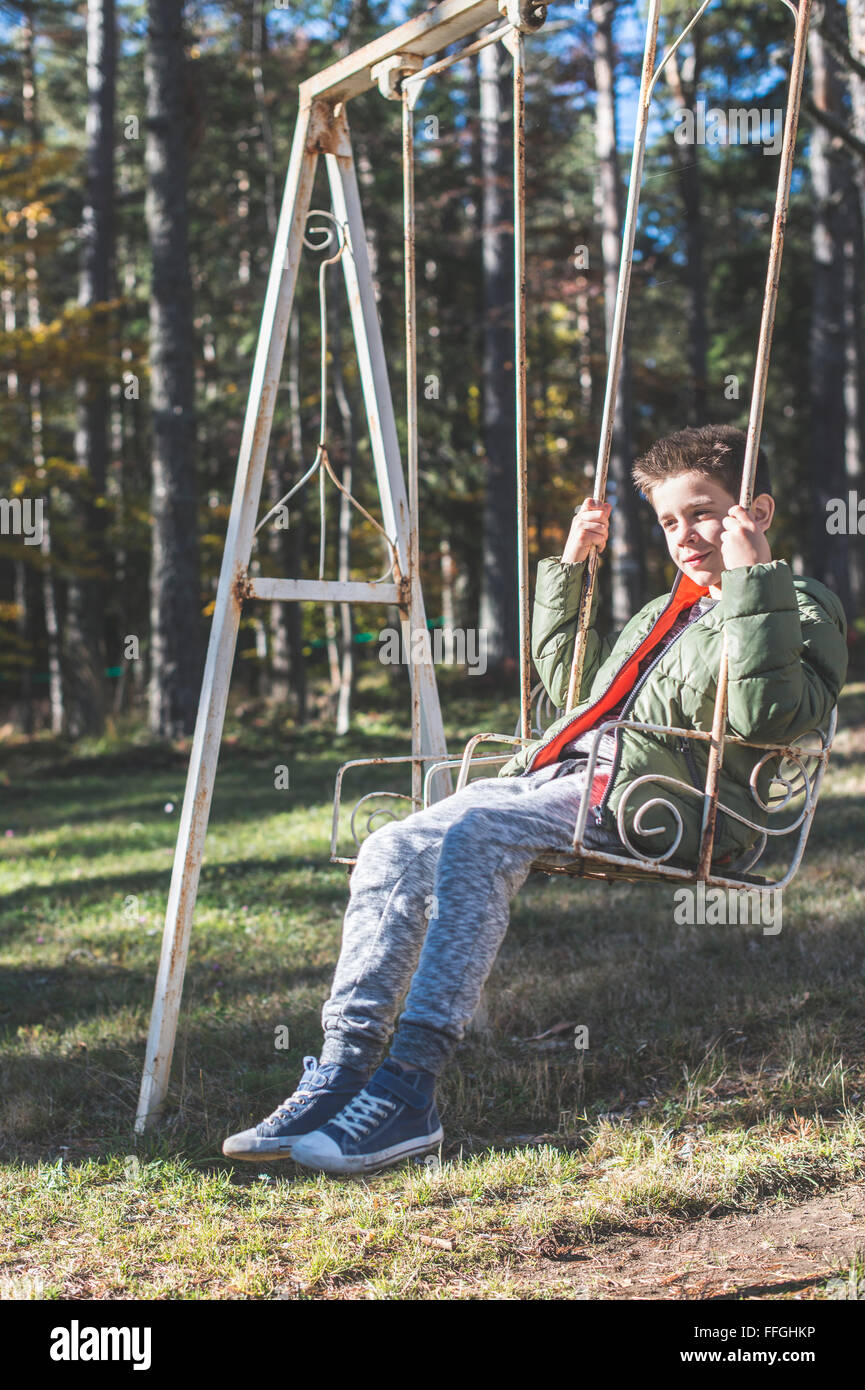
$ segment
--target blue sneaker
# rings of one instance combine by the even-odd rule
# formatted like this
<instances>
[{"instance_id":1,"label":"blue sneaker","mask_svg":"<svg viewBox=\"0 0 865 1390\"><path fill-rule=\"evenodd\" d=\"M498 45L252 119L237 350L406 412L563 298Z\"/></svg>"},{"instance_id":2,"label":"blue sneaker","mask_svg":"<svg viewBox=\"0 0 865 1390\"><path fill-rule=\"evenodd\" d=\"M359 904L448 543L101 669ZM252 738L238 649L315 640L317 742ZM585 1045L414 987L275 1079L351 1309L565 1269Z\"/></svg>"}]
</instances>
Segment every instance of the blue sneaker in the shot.
<instances>
[{"instance_id":1,"label":"blue sneaker","mask_svg":"<svg viewBox=\"0 0 865 1390\"><path fill-rule=\"evenodd\" d=\"M301 1165L331 1174L353 1174L370 1172L437 1147L444 1137L435 1102L435 1076L420 1070L403 1070L386 1058L366 1085L340 1112L314 1132L305 1134L293 1145L292 1158Z\"/></svg>"},{"instance_id":2,"label":"blue sneaker","mask_svg":"<svg viewBox=\"0 0 865 1390\"><path fill-rule=\"evenodd\" d=\"M223 1142L222 1153L231 1158L261 1162L292 1157L292 1149L299 1137L316 1130L338 1113L363 1086L367 1073L336 1064L319 1065L315 1057L307 1056L303 1058L304 1072L296 1090L268 1117L255 1127L230 1136Z\"/></svg>"}]
</instances>

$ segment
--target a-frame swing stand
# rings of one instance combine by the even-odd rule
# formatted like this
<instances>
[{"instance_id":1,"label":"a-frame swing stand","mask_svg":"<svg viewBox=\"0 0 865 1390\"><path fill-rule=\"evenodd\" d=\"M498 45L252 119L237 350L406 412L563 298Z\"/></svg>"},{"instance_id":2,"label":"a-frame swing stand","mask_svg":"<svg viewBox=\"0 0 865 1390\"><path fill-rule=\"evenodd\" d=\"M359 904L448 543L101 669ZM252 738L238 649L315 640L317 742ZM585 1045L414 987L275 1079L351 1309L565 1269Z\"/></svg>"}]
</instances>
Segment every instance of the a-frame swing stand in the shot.
<instances>
[{"instance_id":1,"label":"a-frame swing stand","mask_svg":"<svg viewBox=\"0 0 865 1390\"><path fill-rule=\"evenodd\" d=\"M412 636L426 626L418 567L416 343L412 99L429 76L500 38L514 58L515 387L517 392L518 574L520 597L521 708L519 736L475 735L462 757L461 786L478 741L525 742L530 738L526 497L523 35L544 25L544 0L445 0L300 85L298 116L254 366L177 844L136 1125L140 1132L159 1110L167 1089L195 899L241 609L246 600L386 603L399 610L412 687L412 803L419 809L423 764L432 763L426 783L447 757L431 653L425 646L418 660ZM317 580L259 578L249 572L256 522L274 407L318 155L325 155L339 252L319 269L322 304L322 422L317 459L292 490L291 496L316 472L333 476L326 450L326 358L325 265L342 260L381 506L382 525L364 513L386 540L391 560L388 575L374 582L326 582L322 556ZM582 842L588 801L583 800L572 854L565 865L537 865L544 872L713 881L740 888L754 881L746 876L773 836L799 831L792 864L776 887L791 881L805 846L834 732L834 713L817 749L747 744L764 750L751 775L752 795L764 814L782 811L800 793L805 801L797 820L776 830L736 815L761 838L756 850L740 868L745 877L712 879L712 855L721 759L726 734L726 647L721 661L712 732L633 724L663 736L702 738L710 743L700 855L696 869L678 869L664 862L676 846L654 857L630 845L625 856L586 850ZM377 84L384 96L402 101L406 296L408 496L404 481L345 109L347 100ZM789 89L742 481L741 506L749 505L759 440L800 101L811 0L782 0L796 19ZM712 3L704 0L656 67L655 54L661 0L650 0L636 130L594 494L603 500L627 299L650 96L665 63ZM582 595L568 707L575 705L594 572L591 559ZM784 791L763 802L754 781L768 759L781 755L796 774L772 776ZM424 59L501 17L506 22L451 56L426 65ZM592 778L598 740L612 723L599 724L586 776ZM674 805L656 797L649 805L667 805L682 828ZM621 802L618 832L628 845ZM700 789L672 780L689 795Z\"/></svg>"},{"instance_id":2,"label":"a-frame swing stand","mask_svg":"<svg viewBox=\"0 0 865 1390\"><path fill-rule=\"evenodd\" d=\"M334 64L300 85L298 114L257 345L177 841L135 1129L141 1133L160 1110L168 1086L193 915L241 611L248 600L394 604L399 610L405 653L412 652L411 633L427 626L416 562L416 518L409 510L346 111L346 101L403 71L418 70L423 60L511 11L523 12L514 0L447 0ZM335 217L346 243L342 261L383 522L395 558L390 582L354 582L254 577L249 570L271 428L318 156L324 155ZM415 731L414 758L443 759L447 754L434 669L429 655L409 661Z\"/></svg>"}]
</instances>

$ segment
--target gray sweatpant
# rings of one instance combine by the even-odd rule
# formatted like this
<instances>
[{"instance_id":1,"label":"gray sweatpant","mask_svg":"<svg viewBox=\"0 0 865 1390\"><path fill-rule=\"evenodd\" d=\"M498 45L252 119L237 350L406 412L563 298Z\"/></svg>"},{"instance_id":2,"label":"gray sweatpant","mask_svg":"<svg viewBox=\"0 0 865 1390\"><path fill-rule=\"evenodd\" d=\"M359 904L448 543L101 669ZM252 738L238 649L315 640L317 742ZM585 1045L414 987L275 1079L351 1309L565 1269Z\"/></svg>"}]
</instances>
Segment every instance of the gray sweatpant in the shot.
<instances>
[{"instance_id":1,"label":"gray sweatpant","mask_svg":"<svg viewBox=\"0 0 865 1390\"><path fill-rule=\"evenodd\" d=\"M344 920L342 945L331 993L321 1013L325 1039L320 1061L374 1069L390 1039L400 1001L408 992L390 1052L402 1062L438 1074L443 1069L477 1009L482 990L508 927L510 902L526 880L532 861L541 851L570 849L584 782L582 765L558 763L520 777L478 779L438 804L376 829L363 843L350 882L350 899Z\"/></svg>"}]
</instances>

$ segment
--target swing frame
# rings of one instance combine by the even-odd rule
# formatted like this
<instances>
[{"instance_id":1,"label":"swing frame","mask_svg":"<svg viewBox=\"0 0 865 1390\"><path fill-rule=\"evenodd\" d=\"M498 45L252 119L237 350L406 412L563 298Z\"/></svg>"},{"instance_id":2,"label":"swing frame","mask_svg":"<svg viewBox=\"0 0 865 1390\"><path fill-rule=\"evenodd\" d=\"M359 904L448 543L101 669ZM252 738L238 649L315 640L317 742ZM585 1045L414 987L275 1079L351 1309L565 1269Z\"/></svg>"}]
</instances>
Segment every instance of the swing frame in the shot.
<instances>
[{"instance_id":1,"label":"swing frame","mask_svg":"<svg viewBox=\"0 0 865 1390\"><path fill-rule=\"evenodd\" d=\"M473 767L502 761L473 753L480 741L524 744L531 736L531 675L528 604L525 221L524 38L544 26L547 6L537 0L445 0L300 83L297 119L256 351L176 847L135 1126L139 1134L158 1116L167 1093L192 923L240 617L247 602L318 601L389 604L397 608L403 637L427 628L419 573L417 445L417 364L414 245L413 109L425 80L490 43L501 41L513 56L515 337L517 454L520 713L517 735L476 735L459 761L447 755L433 662L428 651L408 664L411 687L411 755L396 759L354 760L338 770L332 848L335 862L354 863L335 853L341 790L347 769L370 764L411 763L411 807L416 810L450 790L450 772L459 762L463 784ZM364 516L383 533L392 562L387 574L374 582L325 580L322 548L317 579L259 577L252 555L259 503L289 321L303 247L314 176L320 155L326 163L334 211L326 214L341 237L336 261L343 269L383 521ZM349 99L377 85L384 98L401 101L403 130L407 399L407 482L406 492L346 110ZM799 105L811 0L780 0L795 17L794 51L740 502L750 506L761 422ZM649 101L662 67L713 0L705 0L655 71L654 66L661 0L649 0L646 41L594 496L603 501L620 365ZM577 824L574 855L557 865L538 860L537 869L593 877L682 878L673 865L644 859L615 862L582 846ZM698 877L708 882L717 802L718 771L723 754L727 667L724 651L712 734L682 733L710 739L709 775L704 796L704 826ZM570 688L578 688L598 557L593 548L585 574ZM340 488L326 455L326 373L322 369L322 428L315 462L298 487L317 471L323 500L325 474ZM834 731L834 714L814 781L808 782L799 863ZM502 18L498 28L442 60L434 55Z\"/></svg>"},{"instance_id":2,"label":"swing frame","mask_svg":"<svg viewBox=\"0 0 865 1390\"><path fill-rule=\"evenodd\" d=\"M826 727L803 736L819 739L819 748L750 742L725 734L729 663L724 634L712 731L672 728L623 718L605 721L595 730L584 775L591 786L601 737L607 732L630 729L660 736L705 741L710 746L704 790L675 778L647 775L630 785L620 804L616 823L624 854L592 848L585 841L589 797L582 798L570 854L541 855L532 866L534 871L612 880L701 882L727 888L769 887L780 890L792 881L803 856L838 722L834 708ZM531 741L527 544L525 297L525 157L522 35L515 29L500 35L514 56L514 175L518 548L520 604L520 719L516 735L478 734L469 740L461 758L432 764L425 775L423 805L429 804L427 789L433 774L459 766L458 790L465 786L473 767L502 763L503 756L476 756L475 749L490 742L507 743L514 749ZM663 69L714 1L704 0L656 64L661 0L649 0L628 194L593 492L594 501L604 501L619 384L642 177L652 96ZM802 89L811 0L780 0L796 20L787 102L739 501L746 510L752 503ZM677 807L659 795L640 808L632 829L644 837L662 833L661 827L644 827L643 816L655 806L673 814L677 837L664 853L653 856L638 848L628 837L623 814L631 793L648 782L703 799L698 865L691 869L672 863L684 829ZM750 779L756 805L767 817L786 809L800 793L804 801L791 823L778 828L746 819L719 802L719 780L726 743L763 750ZM396 99L403 93L403 168L406 193L406 243L405 268L409 362L414 358L414 209L411 119L415 96L405 97L406 87L449 64L449 59L417 74L408 68L402 82L384 93ZM584 573L565 712L577 707L600 552L592 546ZM725 874L711 862L718 811L754 830L758 848L738 857L735 873ZM750 872L772 841L798 831L790 862L781 878L771 879ZM776 776L785 792L763 804L754 783L759 770L772 758L793 763L798 773L793 780ZM348 770L406 758L353 760L340 768L336 781L331 843L331 861L352 865L356 858L338 854L339 815L344 775ZM368 793L357 803L350 822L354 840L357 809L377 798L409 801L418 810L416 760L411 798L395 792ZM416 377L409 373L409 459L416 461ZM385 811L373 811L370 821Z\"/></svg>"}]
</instances>

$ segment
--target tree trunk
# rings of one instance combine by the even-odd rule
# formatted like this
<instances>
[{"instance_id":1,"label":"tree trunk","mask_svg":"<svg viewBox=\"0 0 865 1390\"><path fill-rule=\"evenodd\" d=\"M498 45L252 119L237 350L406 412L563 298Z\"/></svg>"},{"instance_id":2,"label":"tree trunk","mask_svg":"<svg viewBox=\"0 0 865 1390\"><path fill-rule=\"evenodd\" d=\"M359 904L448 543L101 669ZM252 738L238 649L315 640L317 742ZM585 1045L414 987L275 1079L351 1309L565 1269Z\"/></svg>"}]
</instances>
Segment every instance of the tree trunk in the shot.
<instances>
[{"instance_id":1,"label":"tree trunk","mask_svg":"<svg viewBox=\"0 0 865 1390\"><path fill-rule=\"evenodd\" d=\"M265 221L269 238L272 244L276 234L278 217L276 159L262 63L268 45L266 0L253 0L252 30L253 84L260 140L264 157L264 197ZM289 700L292 664L290 631L293 609L301 619L300 605L276 602L269 607L271 657L267 685L270 699L283 705ZM277 560L284 573L289 573L289 541L285 529L278 529L271 523L267 529L266 543L270 555ZM275 458L268 462L268 494L271 507L290 489L287 474Z\"/></svg>"},{"instance_id":2,"label":"tree trunk","mask_svg":"<svg viewBox=\"0 0 865 1390\"><path fill-rule=\"evenodd\" d=\"M705 300L704 235L700 190L699 144L695 142L683 145L673 141L674 157L678 165L685 218L684 228L687 259L687 273L691 362L690 423L698 425L706 424L708 407L706 378L708 341ZM694 34L694 50L686 85L676 55L669 61L666 70L668 84L680 110L694 108L700 75L699 29Z\"/></svg>"},{"instance_id":3,"label":"tree trunk","mask_svg":"<svg viewBox=\"0 0 865 1390\"><path fill-rule=\"evenodd\" d=\"M863 293L865 286L865 159L859 158L851 162L858 198L858 217L849 209L852 231L851 255L846 258L848 284L845 290L845 333L846 469L849 486L861 497L863 484L862 448L865 435L865 391L862 386L865 373L865 341L863 337ZM861 616L865 610L865 539L858 534L850 540L850 581L852 616ZM846 6L850 49L853 59L861 65L865 65L865 0L847 0ZM865 144L865 76L850 67L848 77L854 134Z\"/></svg>"},{"instance_id":4,"label":"tree trunk","mask_svg":"<svg viewBox=\"0 0 865 1390\"><path fill-rule=\"evenodd\" d=\"M149 727L156 736L176 737L190 733L194 727L200 672L199 587L194 450L194 345L188 253L187 154L184 85L183 0L148 0L148 37L145 74L147 92L146 213L152 268L150 319L151 400L153 431L152 488L153 538L151 568L151 664L149 698Z\"/></svg>"},{"instance_id":5,"label":"tree trunk","mask_svg":"<svg viewBox=\"0 0 865 1390\"><path fill-rule=\"evenodd\" d=\"M278 218L276 160L272 126L269 113L262 64L268 47L267 20L268 7L265 0L254 0L252 33L253 53L253 83L260 136L265 158L265 211L267 230L272 241L275 237Z\"/></svg>"},{"instance_id":6,"label":"tree trunk","mask_svg":"<svg viewBox=\"0 0 865 1390\"><path fill-rule=\"evenodd\" d=\"M60 644L60 629L51 534L52 490L49 483L46 489L41 545L42 565L42 587L49 669L50 728L53 734L61 734L64 726L64 691ZM32 2L23 7L22 111L24 122L34 154L41 138L37 106L36 72L34 56L35 32ZM25 267L27 323L34 332L40 327L41 317L38 270L35 243L38 236L38 221L28 214L25 218ZM46 478L43 436L41 378L33 376L29 384L29 413L31 450L36 478Z\"/></svg>"},{"instance_id":7,"label":"tree trunk","mask_svg":"<svg viewBox=\"0 0 865 1390\"><path fill-rule=\"evenodd\" d=\"M75 508L82 538L82 566L70 573L65 630L65 664L67 676L66 728L72 738L103 731L105 716L104 643L105 543L105 509L95 504L105 494L108 464L109 389L104 381L80 378L77 384L78 415L75 439L76 462L80 470L82 493ZM87 180L82 222L82 254L78 304L88 310L112 297L114 249L114 128L116 33L114 0L88 0L87 25ZM104 313L92 319L91 339L100 359L100 374L108 355L108 323Z\"/></svg>"},{"instance_id":8,"label":"tree trunk","mask_svg":"<svg viewBox=\"0 0 865 1390\"><path fill-rule=\"evenodd\" d=\"M578 276L575 296L577 329L579 334L578 345L578 353L580 400L584 421L587 425L591 419L593 396L591 322L589 288L589 282L587 276Z\"/></svg>"},{"instance_id":9,"label":"tree trunk","mask_svg":"<svg viewBox=\"0 0 865 1390\"><path fill-rule=\"evenodd\" d=\"M26 735L32 734L34 730L34 715L32 701L32 673L29 653L31 646L29 626L30 618L30 608L28 590L28 568L22 560L16 559L14 563L14 590L15 622L22 664L19 688L20 702L20 710L14 718Z\"/></svg>"},{"instance_id":10,"label":"tree trunk","mask_svg":"<svg viewBox=\"0 0 865 1390\"><path fill-rule=\"evenodd\" d=\"M812 314L810 340L811 463L813 495L812 568L815 575L835 591L845 606L849 605L848 536L827 534L827 502L846 495L845 458L845 348L844 315L845 269L844 258L845 218L842 200L847 182L843 165L845 155L836 139L819 120L814 123L810 147L814 213L812 240ZM822 5L818 5L808 39L813 99L816 110L837 117L839 102L839 77L835 59L821 32Z\"/></svg>"},{"instance_id":11,"label":"tree trunk","mask_svg":"<svg viewBox=\"0 0 865 1390\"><path fill-rule=\"evenodd\" d=\"M32 734L34 727L32 696L32 674L30 652L32 645L30 634L30 605L28 579L28 568L23 559L15 558L13 571L15 623L22 663L19 688L20 709L13 714L13 723L18 723L25 734ZM3 327L6 333L13 333L17 326L16 299L13 262L11 251L11 235L7 236L11 252L6 256L5 271L6 282L0 295L2 303ZM7 396L14 402L18 396L18 373L11 364L6 371Z\"/></svg>"},{"instance_id":12,"label":"tree trunk","mask_svg":"<svg viewBox=\"0 0 865 1390\"><path fill-rule=\"evenodd\" d=\"M143 658L131 659L125 655L121 641L131 634L132 617L141 611L137 593L139 581L129 558L131 511L128 498L135 495L144 471L135 466L139 451L140 399L127 399L127 374L132 374L133 350L125 343L120 352L121 380L112 387L112 402L110 420L110 456L108 486L115 540L112 564L117 593L116 603L117 627L112 635L121 645L108 647L115 659L111 664L120 663L120 675L114 690L112 712L116 717L142 693ZM126 336L137 283L136 261L127 236L117 240L115 277L123 300L118 311L117 336L122 343ZM125 176L123 164L120 168L119 191L123 195Z\"/></svg>"},{"instance_id":13,"label":"tree trunk","mask_svg":"<svg viewBox=\"0 0 865 1390\"><path fill-rule=\"evenodd\" d=\"M615 65L612 30L614 7L612 0L594 0L590 11L595 25L594 50L594 71L596 90L596 150L598 162L598 202L603 264L606 334L608 352L611 339L622 239L621 180L616 136ZM626 333L615 415L609 471L615 489L610 531L612 621L615 627L623 627L639 605L643 595L643 572L636 497L630 474L633 458L631 431L631 373Z\"/></svg>"},{"instance_id":14,"label":"tree trunk","mask_svg":"<svg viewBox=\"0 0 865 1390\"><path fill-rule=\"evenodd\" d=\"M455 566L450 544L447 538L442 538L439 543L441 584L441 613L443 628L452 629L455 625L455 605L454 598L455 576Z\"/></svg>"},{"instance_id":15,"label":"tree trunk","mask_svg":"<svg viewBox=\"0 0 865 1390\"><path fill-rule=\"evenodd\" d=\"M858 202L855 197L851 170L850 193L844 207L847 230L844 243L843 327L845 368L844 375L844 462L847 491L862 496L862 426L863 412L862 389L862 304L864 287L862 225ZM848 537L849 619L860 616L865 606L865 539L857 531Z\"/></svg>"},{"instance_id":16,"label":"tree trunk","mask_svg":"<svg viewBox=\"0 0 865 1390\"><path fill-rule=\"evenodd\" d=\"M846 7L850 51L854 60L861 66L865 66L865 0L847 0ZM853 131L860 141L865 142L865 78L855 68L848 71L848 79L851 101ZM860 159L855 162L855 174L863 225L865 225L865 160Z\"/></svg>"},{"instance_id":17,"label":"tree trunk","mask_svg":"<svg viewBox=\"0 0 865 1390\"><path fill-rule=\"evenodd\" d=\"M479 626L486 634L489 669L516 663L518 657L517 502L515 442L516 422L514 391L515 354L513 312L513 228L509 191L512 185L510 143L504 132L509 110L502 90L508 79L507 64L500 62L499 45L489 45L479 52L483 286L482 430L485 459L484 497L482 527L482 565Z\"/></svg>"}]
</instances>

